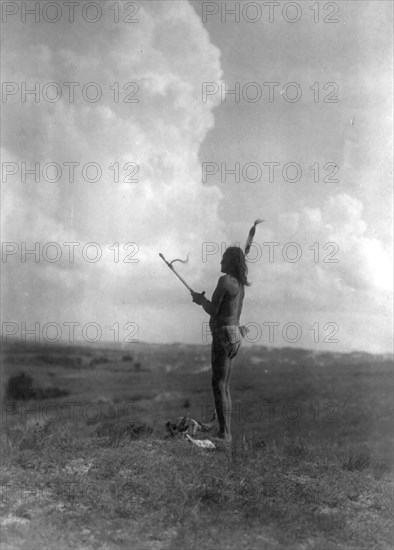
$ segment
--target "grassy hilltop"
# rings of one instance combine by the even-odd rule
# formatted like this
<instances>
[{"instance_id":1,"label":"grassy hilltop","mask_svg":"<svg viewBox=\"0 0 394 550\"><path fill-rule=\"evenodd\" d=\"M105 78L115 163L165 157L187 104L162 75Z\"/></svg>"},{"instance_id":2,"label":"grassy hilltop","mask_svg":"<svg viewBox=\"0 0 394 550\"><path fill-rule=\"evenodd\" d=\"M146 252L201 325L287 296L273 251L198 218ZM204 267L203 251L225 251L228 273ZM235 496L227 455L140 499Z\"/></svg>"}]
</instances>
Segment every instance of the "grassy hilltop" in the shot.
<instances>
[{"instance_id":1,"label":"grassy hilltop","mask_svg":"<svg viewBox=\"0 0 394 550\"><path fill-rule=\"evenodd\" d=\"M334 354L295 349L244 348L238 357L232 381L234 445L210 451L196 448L185 439L168 439L163 424L187 413L194 419L208 421L213 408L210 381L209 346L137 344L126 349L89 346L23 344L15 342L3 345L2 376L2 549L18 549L189 549L379 549L392 548L393 487L392 472L392 358L365 354ZM10 378L25 373L24 399L17 399L18 387L6 386Z\"/></svg>"}]
</instances>

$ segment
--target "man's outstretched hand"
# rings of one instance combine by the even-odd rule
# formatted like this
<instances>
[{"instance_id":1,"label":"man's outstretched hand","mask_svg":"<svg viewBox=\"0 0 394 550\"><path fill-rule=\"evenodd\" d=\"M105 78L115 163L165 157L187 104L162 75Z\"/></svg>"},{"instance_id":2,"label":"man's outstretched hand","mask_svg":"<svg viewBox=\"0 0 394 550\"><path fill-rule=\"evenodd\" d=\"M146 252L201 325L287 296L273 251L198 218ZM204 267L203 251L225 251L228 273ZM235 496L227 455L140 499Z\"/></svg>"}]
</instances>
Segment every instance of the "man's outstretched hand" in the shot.
<instances>
[{"instance_id":1,"label":"man's outstretched hand","mask_svg":"<svg viewBox=\"0 0 394 550\"><path fill-rule=\"evenodd\" d=\"M205 291L201 293L196 293L198 292L191 291L192 299L192 301L198 305L202 305L202 304L205 299Z\"/></svg>"}]
</instances>

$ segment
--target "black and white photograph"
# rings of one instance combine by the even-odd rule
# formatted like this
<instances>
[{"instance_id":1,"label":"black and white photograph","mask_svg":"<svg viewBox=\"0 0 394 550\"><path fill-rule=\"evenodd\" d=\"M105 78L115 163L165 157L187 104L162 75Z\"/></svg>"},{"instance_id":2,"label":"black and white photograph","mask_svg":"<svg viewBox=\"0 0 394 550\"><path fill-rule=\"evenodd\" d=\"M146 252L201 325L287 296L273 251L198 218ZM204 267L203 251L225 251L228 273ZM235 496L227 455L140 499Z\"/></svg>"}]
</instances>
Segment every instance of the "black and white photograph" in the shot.
<instances>
[{"instance_id":1,"label":"black and white photograph","mask_svg":"<svg viewBox=\"0 0 394 550\"><path fill-rule=\"evenodd\" d=\"M393 6L392 0L25 0L1 0L1 404L0 549L9 550L390 550L394 548L393 463L394 436L393 317Z\"/></svg>"}]
</instances>

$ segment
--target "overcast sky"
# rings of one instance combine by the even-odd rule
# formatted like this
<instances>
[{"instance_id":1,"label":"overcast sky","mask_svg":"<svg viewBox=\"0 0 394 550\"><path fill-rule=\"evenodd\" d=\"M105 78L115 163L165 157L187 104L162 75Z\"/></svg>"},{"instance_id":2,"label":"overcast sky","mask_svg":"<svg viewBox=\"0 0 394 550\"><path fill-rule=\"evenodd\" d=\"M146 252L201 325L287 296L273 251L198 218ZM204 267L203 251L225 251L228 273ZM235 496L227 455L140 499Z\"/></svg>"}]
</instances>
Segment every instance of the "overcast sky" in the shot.
<instances>
[{"instance_id":1,"label":"overcast sky","mask_svg":"<svg viewBox=\"0 0 394 550\"><path fill-rule=\"evenodd\" d=\"M190 256L188 265L175 264L194 289L212 293L220 272L220 243L243 243L255 218L264 217L265 223L258 227L249 270L252 286L247 289L242 322L262 326L258 343L269 344L267 323L279 323L273 346L293 345L336 351L359 350L382 352L391 351L392 219L392 166L391 1L337 1L339 12L330 16L332 8L311 11L312 2L299 2L302 12L286 11L287 19L301 18L293 23L284 20L281 2L270 23L267 5L261 9L261 20L252 23L241 16L239 23L219 12L203 18L201 1L139 2L138 15L121 8L117 24L111 2L102 2L101 19L94 23L95 12L75 11L73 24L62 1L61 16L54 24L44 21L61 14L42 10L37 17L9 14L3 26L3 82L13 83L3 87L3 200L3 240L11 243L3 260L3 322L17 322L19 338L22 323L59 323L64 340L69 336L64 323L76 323L75 338L83 338L81 326L95 322L102 330L101 340L114 340L114 324L119 322L121 342L138 326L137 339L155 342L202 342L202 322L209 320L159 258L159 251L169 258ZM287 342L280 331L287 322L302 328L302 336L294 345ZM285 181L281 171L287 163L296 163L303 170L299 181ZM42 244L37 263L31 254L21 263L22 242L31 249L36 241ZM242 172L238 183L230 173L221 182L221 163L231 170L238 162ZM242 91L238 102L231 94L221 99L220 87L234 88L237 81ZM29 168L39 163L38 182L30 175L23 181L23 162ZM89 241L99 244L102 256L93 263L94 248L82 250ZM81 170L89 162L99 164L102 176L94 183L95 169ZM23 81L29 89L40 83L39 96L23 95ZM202 163L217 173L202 180ZM211 83L212 93L202 100L203 83ZM267 163L279 163L270 182ZM276 242L274 261L269 262L269 243ZM75 242L75 262L69 262L70 242ZM268 101L269 82L275 82L273 102ZM336 326L338 342L325 342ZM286 173L289 180L297 180L294 165ZM70 163L75 163L75 180L70 182ZM257 13L252 5L245 18L253 19ZM61 250L62 256L58 262L47 261ZM209 244L210 255L203 257L204 242ZM45 163L59 163L61 175L52 167ZM323 18L339 19L339 23L324 23ZM48 242L58 242L58 247L43 247ZM262 97L254 102L255 94L260 88ZM299 262L288 261L301 252ZM296 81L298 89L284 85ZM119 242L119 262L115 262L117 246ZM122 22L126 16L139 22ZM114 182L118 165L120 182ZM127 256L136 263L123 263ZM92 102L98 90L103 95ZM83 89L89 81L97 84ZM299 101L291 101L301 91ZM340 169L329 178L336 165Z\"/></svg>"}]
</instances>

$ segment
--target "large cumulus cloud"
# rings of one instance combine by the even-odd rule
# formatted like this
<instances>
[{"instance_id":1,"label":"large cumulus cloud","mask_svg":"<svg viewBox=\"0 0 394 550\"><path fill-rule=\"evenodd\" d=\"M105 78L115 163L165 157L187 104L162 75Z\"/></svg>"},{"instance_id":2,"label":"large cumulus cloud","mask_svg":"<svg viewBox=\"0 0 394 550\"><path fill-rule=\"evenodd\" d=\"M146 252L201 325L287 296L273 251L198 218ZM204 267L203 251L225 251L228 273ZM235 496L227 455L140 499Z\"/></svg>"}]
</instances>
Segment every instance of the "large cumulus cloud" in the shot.
<instances>
[{"instance_id":1,"label":"large cumulus cloud","mask_svg":"<svg viewBox=\"0 0 394 550\"><path fill-rule=\"evenodd\" d=\"M198 254L203 240L224 231L218 215L220 193L217 188L202 186L198 162L199 146L214 122L212 106L201 102L201 82L221 79L219 51L211 42L197 15L188 2L171 2L143 2L136 25L115 24L108 17L93 25L77 18L74 24L22 23L10 19L4 30L8 50L3 80L26 84L59 82L64 94L59 102L33 101L30 95L22 105L17 97L10 97L4 107L4 161L28 164L58 162L99 163L103 171L102 181L91 183L77 179L71 184L66 169L60 182L35 181L30 177L22 184L19 174L9 178L3 189L5 208L5 240L19 242L98 242L106 253L98 264L77 261L73 264L64 261L54 264L45 262L21 264L17 256L8 259L7 311L10 317L30 321L65 320L108 322L130 320L140 323L142 338L171 338L170 329L159 320L149 321L153 309L167 299L180 300L181 293L157 255L158 251L178 256L190 251ZM115 242L138 244L138 264L115 264L109 247ZM97 82L103 91L102 100L90 104L81 96L81 87L88 82ZM124 103L123 84L134 81L139 85L138 103ZM121 171L127 161L139 164L138 183L125 183L121 180L131 170ZM68 102L64 82L78 82L73 103ZM114 184L113 173L108 167L119 162L121 181ZM120 86L120 102L114 102L110 88L116 81ZM188 274L198 279L198 272Z\"/></svg>"}]
</instances>

